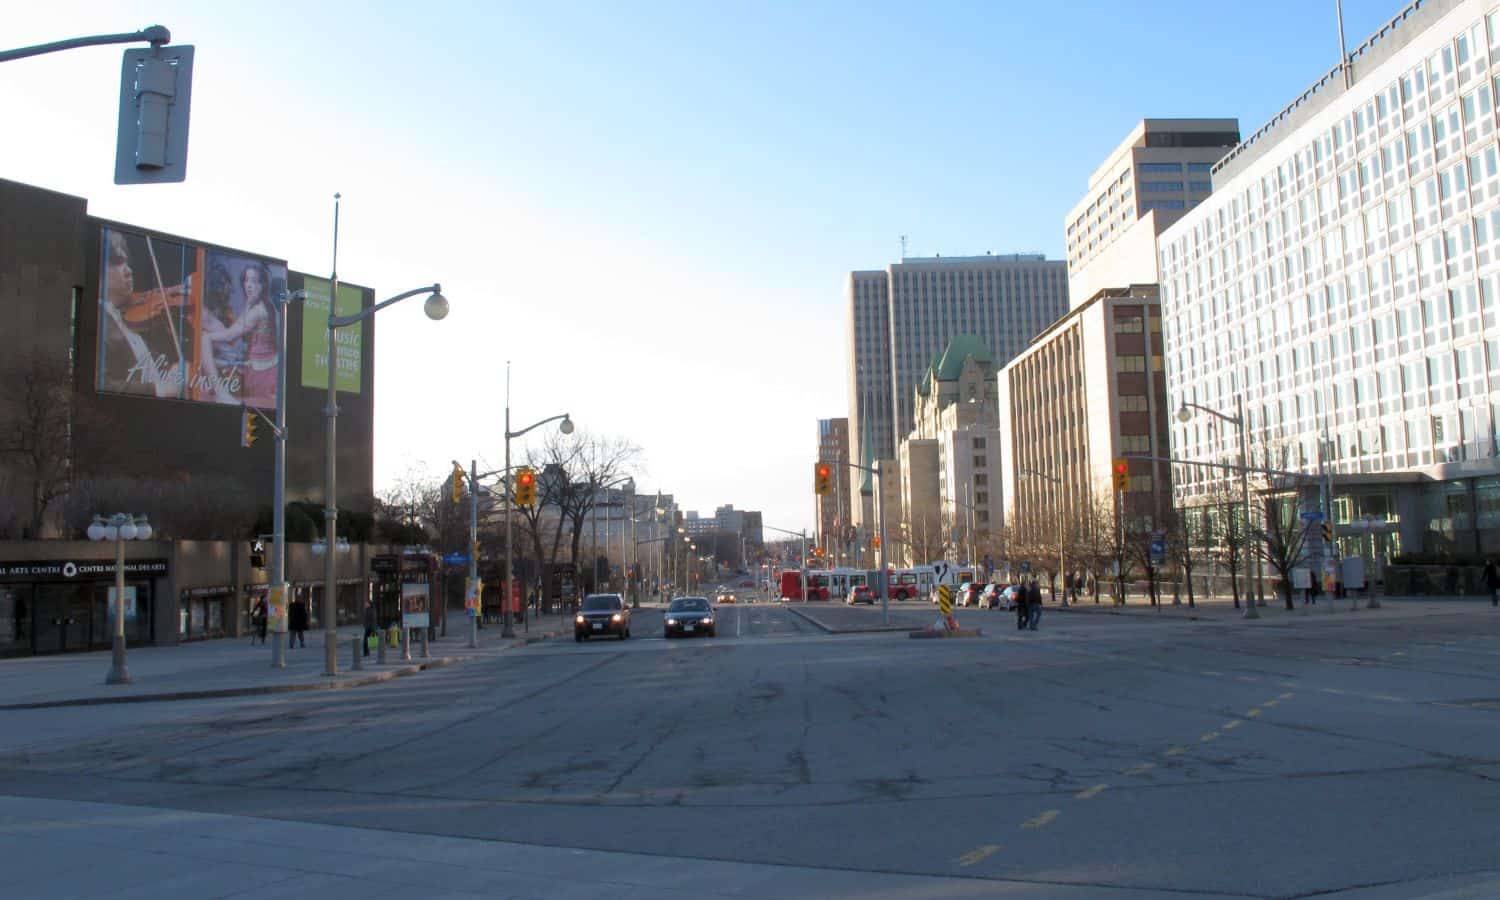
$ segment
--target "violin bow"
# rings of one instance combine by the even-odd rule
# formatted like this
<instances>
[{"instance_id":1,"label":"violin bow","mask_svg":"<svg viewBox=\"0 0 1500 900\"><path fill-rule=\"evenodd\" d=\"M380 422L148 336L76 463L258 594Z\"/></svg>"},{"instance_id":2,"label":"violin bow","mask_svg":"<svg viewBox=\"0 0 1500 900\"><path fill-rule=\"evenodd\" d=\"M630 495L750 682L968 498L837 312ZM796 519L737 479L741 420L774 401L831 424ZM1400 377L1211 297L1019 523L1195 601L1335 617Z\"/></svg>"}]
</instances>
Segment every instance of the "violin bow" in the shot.
<instances>
[{"instance_id":1,"label":"violin bow","mask_svg":"<svg viewBox=\"0 0 1500 900\"><path fill-rule=\"evenodd\" d=\"M158 301L162 308L163 315L168 323L179 368L184 364L178 331L165 298L165 287L151 236L146 234L145 238L149 257L158 286L157 291Z\"/></svg>"}]
</instances>

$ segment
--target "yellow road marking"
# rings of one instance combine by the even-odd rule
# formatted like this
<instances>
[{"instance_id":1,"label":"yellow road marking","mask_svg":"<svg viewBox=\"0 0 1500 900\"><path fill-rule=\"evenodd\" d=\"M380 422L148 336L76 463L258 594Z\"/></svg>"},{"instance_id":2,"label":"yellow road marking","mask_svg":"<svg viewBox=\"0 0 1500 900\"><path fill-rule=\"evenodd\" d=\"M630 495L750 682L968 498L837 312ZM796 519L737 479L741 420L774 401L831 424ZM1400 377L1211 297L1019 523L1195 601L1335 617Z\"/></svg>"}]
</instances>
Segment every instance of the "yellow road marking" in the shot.
<instances>
[{"instance_id":1,"label":"yellow road marking","mask_svg":"<svg viewBox=\"0 0 1500 900\"><path fill-rule=\"evenodd\" d=\"M1138 764L1122 772L1122 774L1129 776L1139 775L1154 768L1155 764L1147 762Z\"/></svg>"},{"instance_id":2,"label":"yellow road marking","mask_svg":"<svg viewBox=\"0 0 1500 900\"><path fill-rule=\"evenodd\" d=\"M982 861L995 853L1000 849L1000 845L991 844L979 846L960 857L958 860L959 865L965 867L972 866Z\"/></svg>"},{"instance_id":3,"label":"yellow road marking","mask_svg":"<svg viewBox=\"0 0 1500 900\"><path fill-rule=\"evenodd\" d=\"M1243 720L1232 720L1225 723L1222 727L1223 730L1232 730L1239 727L1243 724Z\"/></svg>"},{"instance_id":4,"label":"yellow road marking","mask_svg":"<svg viewBox=\"0 0 1500 900\"><path fill-rule=\"evenodd\" d=\"M1292 692L1288 692L1280 695L1279 699L1283 700L1290 699L1296 695Z\"/></svg>"},{"instance_id":5,"label":"yellow road marking","mask_svg":"<svg viewBox=\"0 0 1500 900\"><path fill-rule=\"evenodd\" d=\"M1075 794L1075 798L1081 800L1088 800L1098 795L1108 788L1108 784L1100 783Z\"/></svg>"},{"instance_id":6,"label":"yellow road marking","mask_svg":"<svg viewBox=\"0 0 1500 900\"><path fill-rule=\"evenodd\" d=\"M1221 734L1218 732L1207 732L1199 737L1200 742L1210 742L1217 739Z\"/></svg>"},{"instance_id":7,"label":"yellow road marking","mask_svg":"<svg viewBox=\"0 0 1500 900\"><path fill-rule=\"evenodd\" d=\"M1257 717L1261 714L1261 709L1251 709L1245 713L1245 716L1252 718Z\"/></svg>"},{"instance_id":8,"label":"yellow road marking","mask_svg":"<svg viewBox=\"0 0 1500 900\"><path fill-rule=\"evenodd\" d=\"M1032 819L1028 820L1022 824L1022 828L1033 829L1043 827L1055 820L1060 814L1060 810L1052 809L1044 812Z\"/></svg>"},{"instance_id":9,"label":"yellow road marking","mask_svg":"<svg viewBox=\"0 0 1500 900\"><path fill-rule=\"evenodd\" d=\"M1187 747L1178 745L1180 746L1175 746L1165 751L1165 755L1174 757L1182 754L1187 751Z\"/></svg>"},{"instance_id":10,"label":"yellow road marking","mask_svg":"<svg viewBox=\"0 0 1500 900\"><path fill-rule=\"evenodd\" d=\"M1272 699L1264 702L1262 706L1266 708L1272 708L1278 705L1280 701L1277 699Z\"/></svg>"}]
</instances>

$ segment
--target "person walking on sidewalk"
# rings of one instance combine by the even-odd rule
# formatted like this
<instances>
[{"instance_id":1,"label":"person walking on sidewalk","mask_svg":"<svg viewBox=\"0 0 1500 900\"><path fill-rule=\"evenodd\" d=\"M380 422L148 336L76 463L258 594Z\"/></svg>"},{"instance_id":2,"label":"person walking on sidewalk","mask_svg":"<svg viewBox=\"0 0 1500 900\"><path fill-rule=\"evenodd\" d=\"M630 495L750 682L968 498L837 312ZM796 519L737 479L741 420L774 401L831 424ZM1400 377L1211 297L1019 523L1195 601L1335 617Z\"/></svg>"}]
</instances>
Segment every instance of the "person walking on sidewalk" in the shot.
<instances>
[{"instance_id":1,"label":"person walking on sidewalk","mask_svg":"<svg viewBox=\"0 0 1500 900\"><path fill-rule=\"evenodd\" d=\"M252 638L252 644L258 642L265 645L267 638L268 609L266 600L263 595L257 601L251 610L251 620L253 629Z\"/></svg>"},{"instance_id":2,"label":"person walking on sidewalk","mask_svg":"<svg viewBox=\"0 0 1500 900\"><path fill-rule=\"evenodd\" d=\"M1491 597L1492 605L1500 605L1500 573L1493 558L1486 561L1483 573L1483 579L1485 586Z\"/></svg>"},{"instance_id":3,"label":"person walking on sidewalk","mask_svg":"<svg viewBox=\"0 0 1500 900\"><path fill-rule=\"evenodd\" d=\"M305 647L305 635L309 622L309 612L305 601L299 598L292 601L289 608L288 623L289 634L288 644L289 648L298 646Z\"/></svg>"},{"instance_id":4,"label":"person walking on sidewalk","mask_svg":"<svg viewBox=\"0 0 1500 900\"><path fill-rule=\"evenodd\" d=\"M373 635L378 638L378 627L377 612L372 598L367 598L366 604L363 613L364 634L363 645L363 655L367 657L370 655L370 639Z\"/></svg>"}]
</instances>

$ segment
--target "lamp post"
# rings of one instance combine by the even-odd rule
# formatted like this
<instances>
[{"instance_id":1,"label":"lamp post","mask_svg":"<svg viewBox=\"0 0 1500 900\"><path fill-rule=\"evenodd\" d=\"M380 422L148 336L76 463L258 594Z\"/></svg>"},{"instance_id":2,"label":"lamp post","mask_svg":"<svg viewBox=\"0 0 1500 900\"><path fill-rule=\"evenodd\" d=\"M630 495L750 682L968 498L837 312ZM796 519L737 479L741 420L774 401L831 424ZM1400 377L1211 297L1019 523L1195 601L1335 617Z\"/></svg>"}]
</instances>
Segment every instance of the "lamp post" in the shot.
<instances>
[{"instance_id":1,"label":"lamp post","mask_svg":"<svg viewBox=\"0 0 1500 900\"><path fill-rule=\"evenodd\" d=\"M335 270L331 282L327 330L328 344L325 418L326 422L325 465L325 548L337 545L336 458L337 383L338 359L336 338L338 329L359 323L383 309L410 297L427 294L424 309L429 319L441 320L449 313L449 303L441 292L440 283L403 292L350 315L336 316L339 281ZM325 663L324 676L338 675L337 648L337 567L335 554L329 551L325 554L323 611Z\"/></svg>"},{"instance_id":2,"label":"lamp post","mask_svg":"<svg viewBox=\"0 0 1500 900\"><path fill-rule=\"evenodd\" d=\"M145 515L135 516L117 512L106 521L103 516L96 515L86 532L89 539L96 541L115 541L116 547L114 600L114 627L112 641L112 662L105 684L129 684L133 682L127 668L125 625L125 581L124 542L131 540L150 540L153 530Z\"/></svg>"},{"instance_id":3,"label":"lamp post","mask_svg":"<svg viewBox=\"0 0 1500 900\"><path fill-rule=\"evenodd\" d=\"M1067 606L1069 589L1065 556L1063 516L1062 487L1063 483L1060 478L1042 473L1024 467L1018 472L1023 475L1037 477L1048 481L1057 486L1057 496L1054 503L1057 513L1057 535L1059 558L1059 567L1060 577L1062 581L1063 595L1062 605Z\"/></svg>"},{"instance_id":4,"label":"lamp post","mask_svg":"<svg viewBox=\"0 0 1500 900\"><path fill-rule=\"evenodd\" d=\"M505 518L505 579L502 597L503 616L502 638L514 637L511 615L511 597L513 589L513 550L512 546L513 524L514 492L513 484L511 489L506 491ZM512 472L511 457L511 440L547 423L560 420L559 431L565 435L571 434L575 428L568 413L551 416L540 420L524 428L513 431L510 426L510 364L507 360L504 450L505 454L504 466L507 473Z\"/></svg>"},{"instance_id":5,"label":"lamp post","mask_svg":"<svg viewBox=\"0 0 1500 900\"><path fill-rule=\"evenodd\" d=\"M1244 618L1249 619L1259 618L1254 593L1250 585L1251 557L1253 553L1253 545L1250 533L1250 498L1248 482L1248 469L1249 465L1247 427L1243 406L1243 396L1236 393L1236 415L1231 416L1209 407L1182 400L1177 415L1179 422L1186 423L1192 419L1192 409L1199 410L1236 426L1239 430L1240 446L1240 464L1237 468L1240 475L1242 499L1245 511L1244 544L1246 585Z\"/></svg>"},{"instance_id":6,"label":"lamp post","mask_svg":"<svg viewBox=\"0 0 1500 900\"><path fill-rule=\"evenodd\" d=\"M286 414L287 331L286 310L291 300L306 301L307 290L293 292L281 291L271 305L276 322L278 355L275 421L272 429L274 442L273 509L273 543L268 575L272 617L271 639L273 668L284 668L287 631L286 605L287 601L285 558L285 477L287 433Z\"/></svg>"}]
</instances>

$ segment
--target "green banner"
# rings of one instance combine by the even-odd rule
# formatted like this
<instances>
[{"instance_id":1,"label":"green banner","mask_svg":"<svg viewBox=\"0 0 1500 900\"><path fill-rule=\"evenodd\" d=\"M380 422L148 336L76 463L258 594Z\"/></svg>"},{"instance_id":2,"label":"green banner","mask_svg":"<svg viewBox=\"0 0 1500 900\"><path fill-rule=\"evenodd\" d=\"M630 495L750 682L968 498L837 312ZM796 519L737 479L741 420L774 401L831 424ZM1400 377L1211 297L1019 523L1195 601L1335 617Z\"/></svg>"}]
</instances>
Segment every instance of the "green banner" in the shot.
<instances>
[{"instance_id":1,"label":"green banner","mask_svg":"<svg viewBox=\"0 0 1500 900\"><path fill-rule=\"evenodd\" d=\"M302 347L302 387L326 389L328 376L327 343L327 324L331 282L321 278L304 277L304 288L307 294L303 304ZM336 335L337 351L337 390L357 394L361 392L363 322L339 329ZM357 288L340 284L336 314L342 316L358 313L362 307L362 291Z\"/></svg>"}]
</instances>

